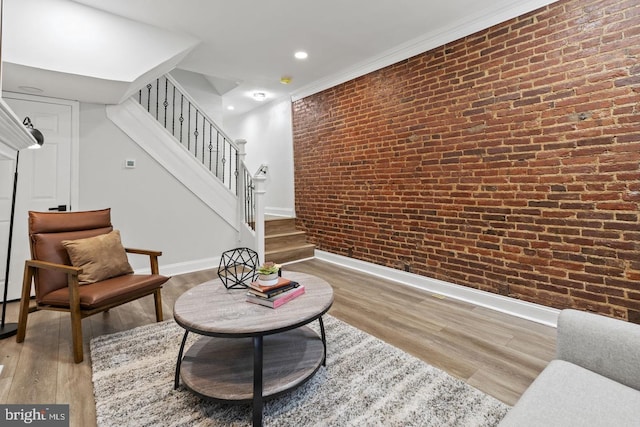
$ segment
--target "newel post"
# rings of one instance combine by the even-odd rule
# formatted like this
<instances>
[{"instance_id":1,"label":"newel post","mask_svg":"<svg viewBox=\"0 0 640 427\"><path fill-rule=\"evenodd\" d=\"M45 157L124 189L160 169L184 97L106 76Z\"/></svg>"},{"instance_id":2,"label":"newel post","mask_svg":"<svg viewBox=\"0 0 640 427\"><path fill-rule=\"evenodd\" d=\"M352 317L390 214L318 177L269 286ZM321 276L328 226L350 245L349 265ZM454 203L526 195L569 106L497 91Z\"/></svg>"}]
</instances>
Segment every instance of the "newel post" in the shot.
<instances>
[{"instance_id":1,"label":"newel post","mask_svg":"<svg viewBox=\"0 0 640 427\"><path fill-rule=\"evenodd\" d=\"M245 166L246 150L245 146L247 142L245 139L237 139L235 142L237 149L237 157L238 165L236 165L236 170L238 171L237 182L238 187L237 208L237 223L240 227L245 220L244 215L244 208L246 201L247 194L246 193L247 183L245 178L246 164ZM238 240L240 243L242 233L239 231L238 236Z\"/></svg>"},{"instance_id":2,"label":"newel post","mask_svg":"<svg viewBox=\"0 0 640 427\"><path fill-rule=\"evenodd\" d=\"M246 156L246 150L245 146L247 142L245 139L236 139L235 142L237 146L239 162L242 164L244 163Z\"/></svg>"},{"instance_id":3,"label":"newel post","mask_svg":"<svg viewBox=\"0 0 640 427\"><path fill-rule=\"evenodd\" d=\"M254 187L255 217L255 224L256 250L260 263L267 261L265 258L265 204L266 182L266 175L260 172L253 177Z\"/></svg>"}]
</instances>

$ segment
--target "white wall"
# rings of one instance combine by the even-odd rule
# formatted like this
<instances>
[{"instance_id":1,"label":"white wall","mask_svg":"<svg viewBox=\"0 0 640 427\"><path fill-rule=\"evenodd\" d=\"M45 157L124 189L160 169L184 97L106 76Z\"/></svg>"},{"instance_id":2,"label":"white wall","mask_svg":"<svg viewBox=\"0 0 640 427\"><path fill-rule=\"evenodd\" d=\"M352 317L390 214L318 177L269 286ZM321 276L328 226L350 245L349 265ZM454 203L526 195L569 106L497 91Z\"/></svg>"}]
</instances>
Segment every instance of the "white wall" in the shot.
<instances>
[{"instance_id":1,"label":"white wall","mask_svg":"<svg viewBox=\"0 0 640 427\"><path fill-rule=\"evenodd\" d=\"M179 69L174 69L169 74L185 89L186 93L195 100L199 108L213 120L216 125L222 127L223 116L222 115L222 98L208 80L201 74Z\"/></svg>"},{"instance_id":2,"label":"white wall","mask_svg":"<svg viewBox=\"0 0 640 427\"><path fill-rule=\"evenodd\" d=\"M124 246L162 250L164 255L160 259L161 274L177 274L203 268L218 267L211 264L223 251L236 247L237 233L164 169L106 117L105 105L82 103L80 107L80 182L78 210L96 209L111 207L114 226L122 232ZM148 258L131 255L130 261L135 270L148 268ZM125 159L136 159L136 169L125 169L124 164Z\"/></svg>"},{"instance_id":3,"label":"white wall","mask_svg":"<svg viewBox=\"0 0 640 427\"><path fill-rule=\"evenodd\" d=\"M295 216L293 148L291 103L289 97L271 102L244 115L238 117L226 118L224 130L234 139L246 139L246 163L253 174L263 162L268 164L268 171L266 185L265 205L267 214L285 216Z\"/></svg>"},{"instance_id":4,"label":"white wall","mask_svg":"<svg viewBox=\"0 0 640 427\"><path fill-rule=\"evenodd\" d=\"M148 82L174 68L201 41L191 36L129 19L68 0L4 0L3 19L2 59L5 67L3 71L3 89L20 92L20 86L34 86L43 90L48 96L92 102L117 103L127 98Z\"/></svg>"}]
</instances>

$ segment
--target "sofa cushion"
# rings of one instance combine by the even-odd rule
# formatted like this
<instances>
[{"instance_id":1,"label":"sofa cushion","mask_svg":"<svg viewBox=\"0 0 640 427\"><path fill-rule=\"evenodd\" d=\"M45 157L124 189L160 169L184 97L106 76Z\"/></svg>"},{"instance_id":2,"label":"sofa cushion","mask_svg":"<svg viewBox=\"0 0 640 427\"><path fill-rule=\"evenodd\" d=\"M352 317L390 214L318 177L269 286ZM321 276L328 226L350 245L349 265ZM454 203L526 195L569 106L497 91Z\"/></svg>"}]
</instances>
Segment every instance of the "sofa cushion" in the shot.
<instances>
[{"instance_id":1,"label":"sofa cushion","mask_svg":"<svg viewBox=\"0 0 640 427\"><path fill-rule=\"evenodd\" d=\"M133 270L129 263L125 250L121 242L120 234L118 230L114 230L109 233L87 238L75 240L64 240L60 243L66 248L71 262L74 267L82 268L82 272L78 276L79 284L90 284L121 275L133 273Z\"/></svg>"},{"instance_id":2,"label":"sofa cushion","mask_svg":"<svg viewBox=\"0 0 640 427\"><path fill-rule=\"evenodd\" d=\"M499 426L533 426L547 427L594 426L611 426L636 425L640 419L640 392L576 365L562 360L553 360L542 372L525 392L517 403L507 414Z\"/></svg>"},{"instance_id":3,"label":"sofa cushion","mask_svg":"<svg viewBox=\"0 0 640 427\"><path fill-rule=\"evenodd\" d=\"M632 323L591 313L568 309L561 312L558 321L557 352L556 358L572 363L633 388L640 391L640 327Z\"/></svg>"}]
</instances>

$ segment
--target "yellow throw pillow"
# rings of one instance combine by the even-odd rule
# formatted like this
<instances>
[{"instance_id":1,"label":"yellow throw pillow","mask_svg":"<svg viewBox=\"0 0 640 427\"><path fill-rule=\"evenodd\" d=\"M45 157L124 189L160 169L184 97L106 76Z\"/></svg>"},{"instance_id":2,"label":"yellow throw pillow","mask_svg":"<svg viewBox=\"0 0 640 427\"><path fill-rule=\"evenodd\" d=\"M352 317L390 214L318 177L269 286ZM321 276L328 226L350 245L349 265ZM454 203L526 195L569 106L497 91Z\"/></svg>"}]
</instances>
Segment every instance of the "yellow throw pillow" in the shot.
<instances>
[{"instance_id":1,"label":"yellow throw pillow","mask_svg":"<svg viewBox=\"0 0 640 427\"><path fill-rule=\"evenodd\" d=\"M134 272L129 263L125 250L121 242L120 234L118 230L114 230L109 233L89 238L74 240L65 240L61 242L67 251L73 266L82 268L84 270L79 275L79 280L80 284L89 284L110 278Z\"/></svg>"}]
</instances>

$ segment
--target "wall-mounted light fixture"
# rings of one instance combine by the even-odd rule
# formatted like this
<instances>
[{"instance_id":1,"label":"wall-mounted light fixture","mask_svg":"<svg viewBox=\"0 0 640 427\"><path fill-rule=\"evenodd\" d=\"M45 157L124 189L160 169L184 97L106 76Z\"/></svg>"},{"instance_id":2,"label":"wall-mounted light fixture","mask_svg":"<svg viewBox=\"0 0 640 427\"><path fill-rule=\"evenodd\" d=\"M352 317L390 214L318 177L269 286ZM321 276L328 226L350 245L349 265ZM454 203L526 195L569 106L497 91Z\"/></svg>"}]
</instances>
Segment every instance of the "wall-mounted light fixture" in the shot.
<instances>
[{"instance_id":1,"label":"wall-mounted light fixture","mask_svg":"<svg viewBox=\"0 0 640 427\"><path fill-rule=\"evenodd\" d=\"M31 135L35 138L36 142L27 148L32 149L39 149L43 145L44 141L44 137L42 133L38 129L34 128L30 118L28 116L24 119L23 123Z\"/></svg>"}]
</instances>

